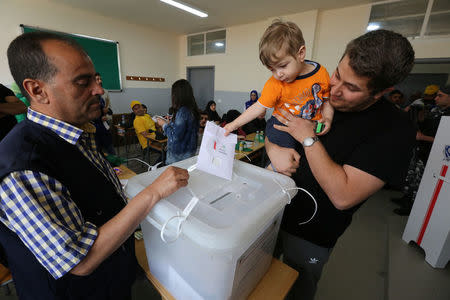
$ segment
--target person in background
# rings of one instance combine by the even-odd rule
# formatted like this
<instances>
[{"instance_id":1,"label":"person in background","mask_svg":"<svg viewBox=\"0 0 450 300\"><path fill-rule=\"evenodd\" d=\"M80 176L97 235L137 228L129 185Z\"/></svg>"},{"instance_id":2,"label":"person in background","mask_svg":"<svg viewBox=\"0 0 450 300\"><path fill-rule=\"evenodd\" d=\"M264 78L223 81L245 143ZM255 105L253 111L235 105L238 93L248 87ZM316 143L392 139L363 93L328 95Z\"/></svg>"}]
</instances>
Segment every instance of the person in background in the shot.
<instances>
[{"instance_id":1,"label":"person in background","mask_svg":"<svg viewBox=\"0 0 450 300\"><path fill-rule=\"evenodd\" d=\"M279 117L279 121L287 126L275 125L277 129L289 132L300 144L296 150L279 147L266 139L265 146L268 155L273 165L284 174L291 175L297 186L308 190L317 202L317 207L306 193L299 192L285 208L280 233L284 262L300 272L300 276L286 299L313 299L322 270L338 240L352 221L352 216L368 198L379 190L387 183L394 187L401 186L406 176L414 145L416 132L407 115L396 108L383 97L408 76L414 64L414 51L408 39L397 33L386 30L375 30L367 33L353 40L348 44L342 57L330 80L330 103L335 111L332 130L327 134L317 138L313 122L283 111L283 117Z\"/></svg>"},{"instance_id":2,"label":"person in background","mask_svg":"<svg viewBox=\"0 0 450 300\"><path fill-rule=\"evenodd\" d=\"M110 125L112 118L112 111L110 111L110 100L108 94L105 98L105 94L97 96L100 103L100 109L101 113L100 117L94 120L93 123L96 129L95 136L97 145L99 149L109 155L115 155L116 153L114 148L112 139L112 135L110 131ZM105 91L102 86L102 79L98 71L95 75L95 80L98 85Z\"/></svg>"},{"instance_id":3,"label":"person in background","mask_svg":"<svg viewBox=\"0 0 450 300\"><path fill-rule=\"evenodd\" d=\"M22 101L28 108L30 105L30 104L28 100L22 93L18 85L14 82L11 86L11 89L19 100ZM23 112L25 113L15 115L15 117L17 121L17 123L19 123L26 119L26 112Z\"/></svg>"},{"instance_id":4,"label":"person in background","mask_svg":"<svg viewBox=\"0 0 450 300\"><path fill-rule=\"evenodd\" d=\"M409 111L410 107L416 106L424 108L424 112L430 111L435 105L435 104L434 100L439 89L439 85L431 84L426 87L421 98L419 98L413 101L410 105L405 108L405 111Z\"/></svg>"},{"instance_id":5,"label":"person in background","mask_svg":"<svg viewBox=\"0 0 450 300\"><path fill-rule=\"evenodd\" d=\"M248 134L253 133L259 131L264 131L266 127L266 119L265 121L266 112L262 112L257 118L246 124L241 128L246 132L244 133Z\"/></svg>"},{"instance_id":6,"label":"person in background","mask_svg":"<svg viewBox=\"0 0 450 300\"><path fill-rule=\"evenodd\" d=\"M148 138L155 138L156 127L155 123L149 115L145 113L145 110L142 104L138 101L135 100L130 103L130 106L135 116L133 123L134 128L140 144L143 150L147 149L148 145Z\"/></svg>"},{"instance_id":7,"label":"person in background","mask_svg":"<svg viewBox=\"0 0 450 300\"><path fill-rule=\"evenodd\" d=\"M205 111L208 115L208 120L211 121L215 122L218 125L220 123L221 119L219 115L216 110L216 105L215 101L212 101L212 100L208 102L206 106Z\"/></svg>"},{"instance_id":8,"label":"person in background","mask_svg":"<svg viewBox=\"0 0 450 300\"><path fill-rule=\"evenodd\" d=\"M158 178L133 198L128 200L112 167L97 149L90 122L100 116L99 96L104 91L95 80L95 71L93 63L83 48L72 39L64 36L46 32L23 33L13 40L7 50L8 60L12 76L31 103L26 120L17 125L0 144L0 245L4 248L19 299L47 300L52 299L79 299L116 300L131 299L131 287L135 279L137 265L132 234L156 203L187 184L189 173L185 170L169 166Z\"/></svg>"},{"instance_id":9,"label":"person in background","mask_svg":"<svg viewBox=\"0 0 450 300\"><path fill-rule=\"evenodd\" d=\"M400 90L396 89L389 93L389 97L388 100L394 104L398 109L403 109L402 106L405 102L405 98L403 93Z\"/></svg>"},{"instance_id":10,"label":"person in background","mask_svg":"<svg viewBox=\"0 0 450 300\"><path fill-rule=\"evenodd\" d=\"M419 142L419 146L413 158L410 163L407 177L405 181L406 185L403 189L403 195L399 198L393 198L392 201L401 207L394 209L394 213L403 216L409 215L411 211L420 183L425 167L429 153L439 126L440 121L442 116L450 116L450 85L441 87L436 94L435 99L436 107L426 116L428 116L421 126L423 131L418 131L416 138ZM426 151L426 154L420 152ZM426 150L422 148L426 146Z\"/></svg>"},{"instance_id":11,"label":"person in background","mask_svg":"<svg viewBox=\"0 0 450 300\"><path fill-rule=\"evenodd\" d=\"M256 103L259 97L258 96L258 92L256 90L252 90L250 93L250 100L245 102L245 109L247 109L251 106Z\"/></svg>"},{"instance_id":12,"label":"person in background","mask_svg":"<svg viewBox=\"0 0 450 300\"><path fill-rule=\"evenodd\" d=\"M157 120L158 125L162 127L164 134L168 137L167 148L166 164L169 164L194 156L197 148L197 139L200 116L199 112L193 93L191 84L186 79L180 79L173 84L171 91L172 105L175 111L171 121L169 121L159 118Z\"/></svg>"},{"instance_id":13,"label":"person in background","mask_svg":"<svg viewBox=\"0 0 450 300\"><path fill-rule=\"evenodd\" d=\"M104 114L107 118L107 121L110 125L112 120L112 115L113 113L110 99L109 92L105 89L103 87L103 81L101 76L100 73L97 72L95 76L95 78L98 84L102 87L104 92L102 96L101 94L101 97L104 102L103 108L104 112Z\"/></svg>"},{"instance_id":14,"label":"person in background","mask_svg":"<svg viewBox=\"0 0 450 300\"><path fill-rule=\"evenodd\" d=\"M147 106L145 104L141 104L142 108L144 112L144 116L146 114L150 116L148 113Z\"/></svg>"},{"instance_id":15,"label":"person in background","mask_svg":"<svg viewBox=\"0 0 450 300\"><path fill-rule=\"evenodd\" d=\"M1 84L0 85L0 142L4 138L13 127L17 124L17 119L16 121L15 115L19 114L26 113L27 109L26 105L19 100L10 89Z\"/></svg>"},{"instance_id":16,"label":"person in background","mask_svg":"<svg viewBox=\"0 0 450 300\"><path fill-rule=\"evenodd\" d=\"M200 115L199 128L198 135L197 146L196 155L200 154L199 153L200 148L203 135L206 125L206 124L208 120L208 116L206 112L202 111L200 111Z\"/></svg>"}]
</instances>

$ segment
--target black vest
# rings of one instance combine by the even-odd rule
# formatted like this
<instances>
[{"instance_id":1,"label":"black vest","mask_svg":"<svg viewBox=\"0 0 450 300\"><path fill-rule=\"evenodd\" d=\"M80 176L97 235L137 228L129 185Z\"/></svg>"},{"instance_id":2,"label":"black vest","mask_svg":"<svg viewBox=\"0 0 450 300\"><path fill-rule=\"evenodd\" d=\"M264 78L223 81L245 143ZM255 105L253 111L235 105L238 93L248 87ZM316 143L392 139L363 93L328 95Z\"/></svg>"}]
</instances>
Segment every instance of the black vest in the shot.
<instances>
[{"instance_id":1,"label":"black vest","mask_svg":"<svg viewBox=\"0 0 450 300\"><path fill-rule=\"evenodd\" d=\"M16 126L0 144L0 181L12 171L30 170L43 173L61 182L68 190L72 199L80 210L85 221L90 222L100 227L120 211L125 204L113 185L75 146L65 141L52 131L29 120L25 120ZM69 273L57 280L52 277L16 235L0 222L0 243L5 250L7 258L20 299L122 299L127 297L135 275L136 262L134 252L134 240L131 238L108 258L89 276L76 276Z\"/></svg>"}]
</instances>

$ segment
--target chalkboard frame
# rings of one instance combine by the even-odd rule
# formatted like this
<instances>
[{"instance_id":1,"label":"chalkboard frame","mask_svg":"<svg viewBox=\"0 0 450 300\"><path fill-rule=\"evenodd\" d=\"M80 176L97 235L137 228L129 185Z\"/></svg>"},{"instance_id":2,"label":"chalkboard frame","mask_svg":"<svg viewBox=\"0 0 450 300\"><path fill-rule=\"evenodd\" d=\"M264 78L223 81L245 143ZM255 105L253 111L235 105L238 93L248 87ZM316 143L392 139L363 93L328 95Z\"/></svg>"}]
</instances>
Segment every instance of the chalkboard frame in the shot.
<instances>
[{"instance_id":1,"label":"chalkboard frame","mask_svg":"<svg viewBox=\"0 0 450 300\"><path fill-rule=\"evenodd\" d=\"M110 43L114 45L116 49L117 65L117 69L114 70L114 73L117 73L118 81L119 86L108 87L108 82L104 82L104 88L109 91L116 92L122 92L122 81L120 59L119 42L117 41L105 39L104 38L94 37L82 34L72 33L63 32L55 30L21 24L20 25L23 34L25 31L25 29L29 29L33 31L44 31L67 36L71 37L75 37L79 39L84 39L97 41L105 43ZM101 74L105 74L107 72L112 72L109 70L100 68L96 70ZM96 58L91 56L91 58L95 66Z\"/></svg>"}]
</instances>

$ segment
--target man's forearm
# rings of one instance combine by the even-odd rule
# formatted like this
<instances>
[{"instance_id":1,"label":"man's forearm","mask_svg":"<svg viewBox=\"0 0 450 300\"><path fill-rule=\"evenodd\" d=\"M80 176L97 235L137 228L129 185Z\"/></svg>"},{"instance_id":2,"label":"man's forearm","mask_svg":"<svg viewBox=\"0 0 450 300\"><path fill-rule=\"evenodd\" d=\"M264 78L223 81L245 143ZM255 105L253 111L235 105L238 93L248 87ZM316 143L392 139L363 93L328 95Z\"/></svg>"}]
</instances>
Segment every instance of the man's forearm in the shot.
<instances>
[{"instance_id":1,"label":"man's forearm","mask_svg":"<svg viewBox=\"0 0 450 300\"><path fill-rule=\"evenodd\" d=\"M366 199L376 191L381 188L384 184L381 180L367 173L347 165L342 166L334 162L329 155L321 142L316 142L312 147L305 147L305 154L314 177L334 205L338 209L347 209L356 205Z\"/></svg>"},{"instance_id":2,"label":"man's forearm","mask_svg":"<svg viewBox=\"0 0 450 300\"><path fill-rule=\"evenodd\" d=\"M89 275L91 273L109 256L119 247L121 246L137 227L142 219L147 215L158 199L154 194L141 192L129 202L125 208L120 211L117 215L98 229L98 235L94 243L85 258L75 267L71 271L71 273L81 276Z\"/></svg>"},{"instance_id":3,"label":"man's forearm","mask_svg":"<svg viewBox=\"0 0 450 300\"><path fill-rule=\"evenodd\" d=\"M27 109L26 105L23 102L19 101L20 102L8 103L1 103L0 106L0 113L6 114L9 115L14 115L19 114L26 113Z\"/></svg>"}]
</instances>

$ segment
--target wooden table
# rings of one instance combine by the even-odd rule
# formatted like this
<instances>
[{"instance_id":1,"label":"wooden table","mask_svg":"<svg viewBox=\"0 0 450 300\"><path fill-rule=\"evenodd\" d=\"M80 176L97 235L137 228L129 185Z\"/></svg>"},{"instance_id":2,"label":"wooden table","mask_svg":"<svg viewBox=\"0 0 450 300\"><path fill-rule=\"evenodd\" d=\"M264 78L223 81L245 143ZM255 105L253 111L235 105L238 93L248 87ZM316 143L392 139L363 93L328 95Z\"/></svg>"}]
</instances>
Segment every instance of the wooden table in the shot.
<instances>
[{"instance_id":1,"label":"wooden table","mask_svg":"<svg viewBox=\"0 0 450 300\"><path fill-rule=\"evenodd\" d=\"M235 159L244 161L249 162L249 160L252 161L260 155L262 155L262 151L264 150L264 143L258 143L258 145L255 144L254 140L256 133L251 133L246 136L245 140L253 142L253 144L251 148L252 150L251 152L237 151L235 151Z\"/></svg>"},{"instance_id":2,"label":"wooden table","mask_svg":"<svg viewBox=\"0 0 450 300\"><path fill-rule=\"evenodd\" d=\"M267 272L249 296L248 299L256 300L263 299L269 299L273 300L280 299L284 299L293 284L297 278L299 274L298 272L277 259L273 258L272 262ZM144 240L135 240L135 251L137 260L139 264L145 272L147 277L161 295L163 299L175 299L156 278L150 272L144 244ZM118 175L120 179L128 179L132 177L136 174L125 166L123 165L119 166L122 172Z\"/></svg>"},{"instance_id":3,"label":"wooden table","mask_svg":"<svg viewBox=\"0 0 450 300\"><path fill-rule=\"evenodd\" d=\"M118 168L122 171L118 174L119 179L128 179L136 175L136 173L131 170L124 165L120 165Z\"/></svg>"}]
</instances>

